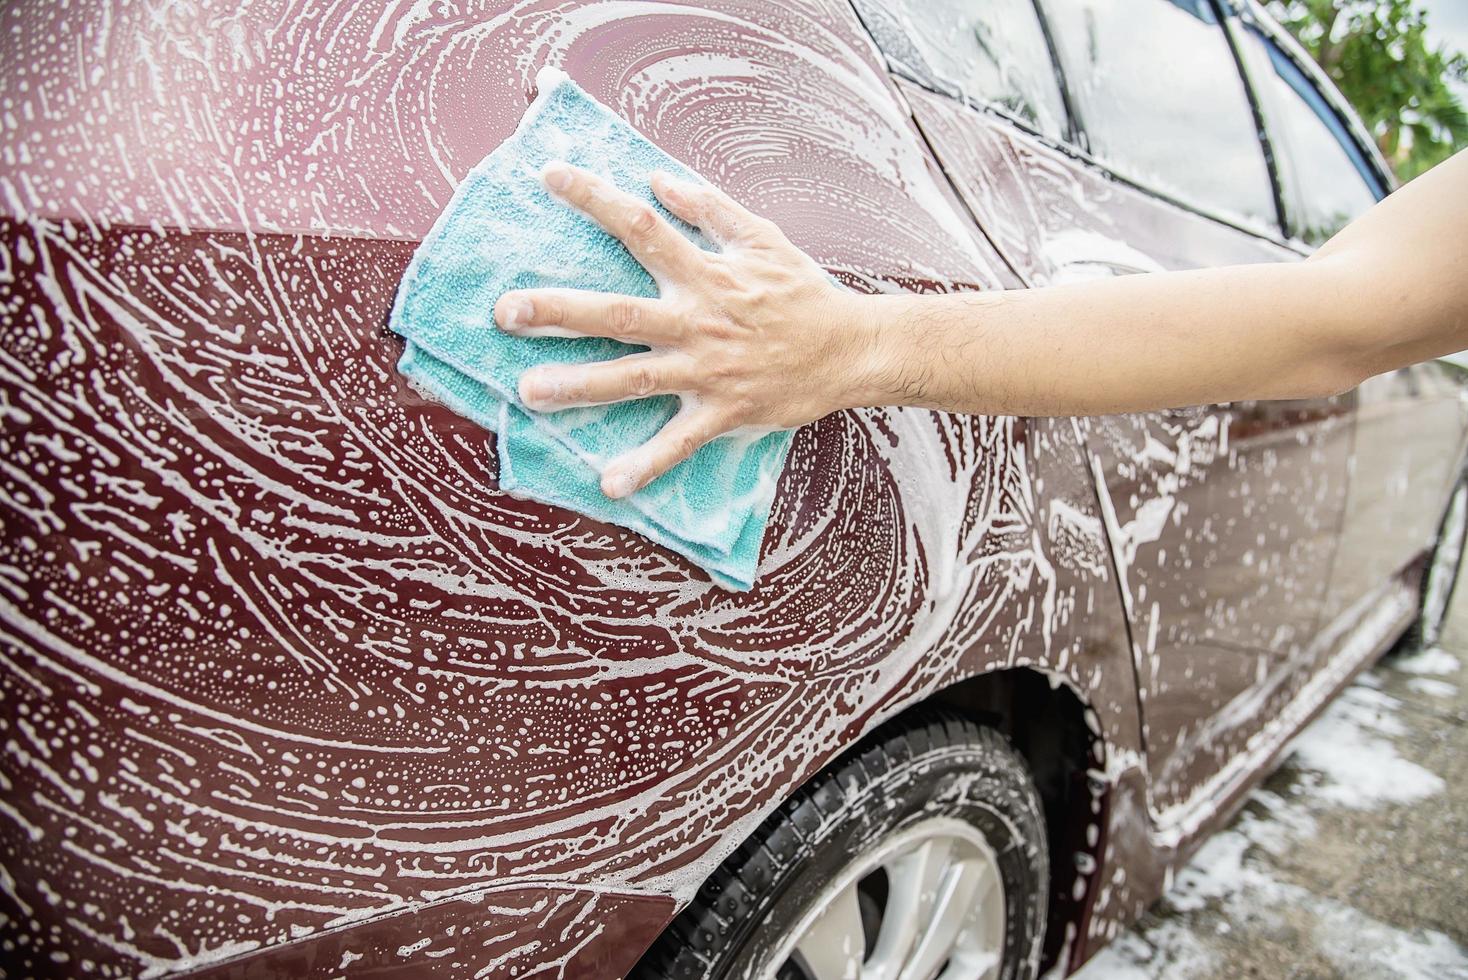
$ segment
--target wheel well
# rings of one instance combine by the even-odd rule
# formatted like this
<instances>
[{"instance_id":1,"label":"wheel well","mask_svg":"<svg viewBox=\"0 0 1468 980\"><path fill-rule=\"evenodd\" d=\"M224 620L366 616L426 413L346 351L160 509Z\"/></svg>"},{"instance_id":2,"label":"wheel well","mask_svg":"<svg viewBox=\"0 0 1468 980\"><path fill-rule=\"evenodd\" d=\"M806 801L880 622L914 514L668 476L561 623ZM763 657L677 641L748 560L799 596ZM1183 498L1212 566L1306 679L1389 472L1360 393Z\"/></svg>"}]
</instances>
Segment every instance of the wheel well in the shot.
<instances>
[{"instance_id":1,"label":"wheel well","mask_svg":"<svg viewBox=\"0 0 1468 980\"><path fill-rule=\"evenodd\" d=\"M1053 676L1025 667L974 675L934 693L921 705L944 704L1002 732L1025 759L1044 803L1052 880L1043 969L1048 970L1064 951L1068 936L1079 935L1087 888L1078 886L1078 880L1098 867L1101 834L1088 832L1103 811L1105 783L1088 775L1104 766L1104 744L1087 723L1088 708L1069 685L1053 682Z\"/></svg>"}]
</instances>

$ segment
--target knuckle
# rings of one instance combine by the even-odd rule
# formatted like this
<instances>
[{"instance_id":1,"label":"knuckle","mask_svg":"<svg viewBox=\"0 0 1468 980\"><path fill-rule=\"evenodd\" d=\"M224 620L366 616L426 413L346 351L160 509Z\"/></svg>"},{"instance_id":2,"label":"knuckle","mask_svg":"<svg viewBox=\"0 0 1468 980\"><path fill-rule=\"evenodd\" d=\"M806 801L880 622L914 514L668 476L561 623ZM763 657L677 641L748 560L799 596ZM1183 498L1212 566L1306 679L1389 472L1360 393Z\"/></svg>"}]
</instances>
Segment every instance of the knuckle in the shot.
<instances>
[{"instance_id":1,"label":"knuckle","mask_svg":"<svg viewBox=\"0 0 1468 980\"><path fill-rule=\"evenodd\" d=\"M641 322L642 314L640 305L628 300L620 300L613 304L609 312L609 325L615 332L625 335L635 334Z\"/></svg>"},{"instance_id":2,"label":"knuckle","mask_svg":"<svg viewBox=\"0 0 1468 980\"><path fill-rule=\"evenodd\" d=\"M656 322L650 332L655 335L653 339L660 335L663 342L676 348L687 342L694 329L695 315L673 304L665 304L657 314ZM638 342L651 343L651 340L644 339Z\"/></svg>"},{"instance_id":3,"label":"knuckle","mask_svg":"<svg viewBox=\"0 0 1468 980\"><path fill-rule=\"evenodd\" d=\"M706 379L715 383L721 388L730 388L739 377L738 369L732 360L720 359L703 367Z\"/></svg>"},{"instance_id":4,"label":"knuckle","mask_svg":"<svg viewBox=\"0 0 1468 980\"><path fill-rule=\"evenodd\" d=\"M766 218L751 215L747 223L748 233L754 238L763 242L775 241L779 239L781 234L774 222Z\"/></svg>"},{"instance_id":5,"label":"knuckle","mask_svg":"<svg viewBox=\"0 0 1468 980\"><path fill-rule=\"evenodd\" d=\"M697 319L694 325L695 331L700 335L716 341L727 341L733 338L733 331L732 324L727 316L707 315Z\"/></svg>"},{"instance_id":6,"label":"knuckle","mask_svg":"<svg viewBox=\"0 0 1468 980\"><path fill-rule=\"evenodd\" d=\"M724 419L724 424L727 429L732 429L756 419L760 416L760 406L758 401L753 395L746 393L741 393L733 401Z\"/></svg>"},{"instance_id":7,"label":"knuckle","mask_svg":"<svg viewBox=\"0 0 1468 980\"><path fill-rule=\"evenodd\" d=\"M647 240L655 234L659 221L658 217L651 207L645 204L638 204L629 209L627 220L627 229L630 236L638 240Z\"/></svg>"},{"instance_id":8,"label":"knuckle","mask_svg":"<svg viewBox=\"0 0 1468 980\"><path fill-rule=\"evenodd\" d=\"M696 451L700 444L699 440L694 433L681 433L672 440L671 451L675 460L687 459Z\"/></svg>"},{"instance_id":9,"label":"knuckle","mask_svg":"<svg viewBox=\"0 0 1468 980\"><path fill-rule=\"evenodd\" d=\"M655 391L658 379L657 374L653 369L645 365L638 365L631 369L627 380L629 391L637 395L649 395Z\"/></svg>"},{"instance_id":10,"label":"knuckle","mask_svg":"<svg viewBox=\"0 0 1468 980\"><path fill-rule=\"evenodd\" d=\"M705 284L717 291L724 292L737 290L743 287L743 281L728 259L721 256L719 261L711 263L705 275Z\"/></svg>"},{"instance_id":11,"label":"knuckle","mask_svg":"<svg viewBox=\"0 0 1468 980\"><path fill-rule=\"evenodd\" d=\"M766 284L762 283L752 283L745 286L742 292L742 298L745 303L757 309L764 308L770 304L778 302L778 297L775 291Z\"/></svg>"}]
</instances>

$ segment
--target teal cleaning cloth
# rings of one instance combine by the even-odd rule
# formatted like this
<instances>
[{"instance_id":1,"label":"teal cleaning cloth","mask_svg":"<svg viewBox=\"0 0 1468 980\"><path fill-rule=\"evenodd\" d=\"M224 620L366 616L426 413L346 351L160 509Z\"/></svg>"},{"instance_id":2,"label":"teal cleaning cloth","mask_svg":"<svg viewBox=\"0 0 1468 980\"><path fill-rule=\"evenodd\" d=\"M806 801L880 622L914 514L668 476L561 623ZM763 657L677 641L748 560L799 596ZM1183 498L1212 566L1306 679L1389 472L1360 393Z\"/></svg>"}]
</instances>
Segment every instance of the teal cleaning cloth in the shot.
<instances>
[{"instance_id":1,"label":"teal cleaning cloth","mask_svg":"<svg viewBox=\"0 0 1468 980\"><path fill-rule=\"evenodd\" d=\"M538 94L514 133L469 172L415 254L397 294L390 327L409 341L397 367L419 388L458 413L496 432L501 490L554 504L637 532L695 562L723 587L746 591L754 583L764 530L792 436L789 431L717 438L631 497L613 501L600 492L600 473L608 461L650 439L678 410L678 398L666 396L538 414L518 403L517 382L522 371L541 363L600 361L647 349L604 338L514 338L495 327L492 308L503 293L519 288L560 287L651 297L659 293L653 279L616 239L579 212L550 197L539 177L543 165L557 158L592 171L657 207L648 175L658 168L689 180L701 180L559 72L545 68L537 77ZM695 230L662 211L688 238L707 250L713 247Z\"/></svg>"}]
</instances>

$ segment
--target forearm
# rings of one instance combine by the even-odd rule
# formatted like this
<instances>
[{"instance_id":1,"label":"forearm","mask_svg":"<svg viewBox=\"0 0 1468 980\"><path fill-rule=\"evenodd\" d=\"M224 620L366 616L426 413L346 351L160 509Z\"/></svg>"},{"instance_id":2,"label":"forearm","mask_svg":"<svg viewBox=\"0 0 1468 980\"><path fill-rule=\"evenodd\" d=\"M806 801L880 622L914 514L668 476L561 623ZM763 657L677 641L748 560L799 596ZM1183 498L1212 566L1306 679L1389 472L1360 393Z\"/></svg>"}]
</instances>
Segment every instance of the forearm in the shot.
<instances>
[{"instance_id":1,"label":"forearm","mask_svg":"<svg viewBox=\"0 0 1468 980\"><path fill-rule=\"evenodd\" d=\"M1468 347L1468 154L1460 154L1380 202L1305 261L1142 275L1034 290L941 297L883 296L855 300L849 318L859 340L851 404L903 403L985 414L1086 415L1239 400L1313 397L1343 390L1371 375Z\"/></svg>"},{"instance_id":2,"label":"forearm","mask_svg":"<svg viewBox=\"0 0 1468 980\"><path fill-rule=\"evenodd\" d=\"M1089 415L1245 399L1307 397L1348 389L1365 375L1365 359L1347 342L1353 299L1332 264L1305 262L1144 275L1033 290L931 297L896 296L862 297L855 305L856 328L864 334L851 402L859 405L901 403L961 412L1018 415Z\"/></svg>"},{"instance_id":3,"label":"forearm","mask_svg":"<svg viewBox=\"0 0 1468 980\"><path fill-rule=\"evenodd\" d=\"M1238 400L1310 397L1345 390L1367 376L1468 346L1468 156L1465 152L1389 196L1305 261L1144 275L1034 290L948 296L857 296L841 290L775 227L708 186L655 175L652 188L666 208L719 243L719 253L700 251L645 204L592 175L559 165L547 167L546 185L618 237L658 281L662 294L653 300L557 289L506 293L496 304L496 321L506 330L530 335L610 337L650 349L600 364L537 367L520 377L523 404L539 412L664 394L680 396L681 410L645 447L607 465L602 486L614 497L633 492L726 431L796 427L840 408L892 404L1001 415L1092 415Z\"/></svg>"}]
</instances>

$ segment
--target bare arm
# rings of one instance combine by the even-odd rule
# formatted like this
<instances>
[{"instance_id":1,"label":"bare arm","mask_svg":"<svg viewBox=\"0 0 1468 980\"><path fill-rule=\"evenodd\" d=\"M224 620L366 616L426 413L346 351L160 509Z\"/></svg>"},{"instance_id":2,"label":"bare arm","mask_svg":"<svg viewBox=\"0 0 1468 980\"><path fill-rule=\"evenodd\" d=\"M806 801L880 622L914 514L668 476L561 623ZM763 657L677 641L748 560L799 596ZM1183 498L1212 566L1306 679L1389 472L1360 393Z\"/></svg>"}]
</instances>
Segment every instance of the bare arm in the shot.
<instances>
[{"instance_id":1,"label":"bare arm","mask_svg":"<svg viewBox=\"0 0 1468 980\"><path fill-rule=\"evenodd\" d=\"M1304 397L1342 392L1370 375L1468 347L1468 158L1465 151L1397 191L1356 220L1305 261L1150 274L1031 290L939 296L861 296L837 288L770 223L751 214L715 190L655 176L653 189L669 210L701 228L723 248L720 254L704 254L684 240L651 209L583 171L548 167L547 185L622 239L659 282L660 299L642 300L573 291L535 290L505 295L495 309L498 323L511 332L606 335L650 346L653 350L600 365L539 367L521 378L522 399L541 411L665 392L684 395L683 409L651 443L608 466L602 485L607 494L620 497L646 484L712 437L740 428L796 426L842 408L882 404L914 405L959 412L1012 415L1089 415L1235 400Z\"/></svg>"}]
</instances>

